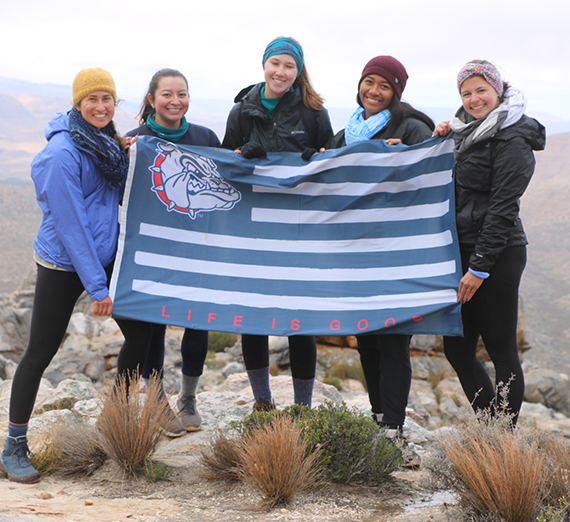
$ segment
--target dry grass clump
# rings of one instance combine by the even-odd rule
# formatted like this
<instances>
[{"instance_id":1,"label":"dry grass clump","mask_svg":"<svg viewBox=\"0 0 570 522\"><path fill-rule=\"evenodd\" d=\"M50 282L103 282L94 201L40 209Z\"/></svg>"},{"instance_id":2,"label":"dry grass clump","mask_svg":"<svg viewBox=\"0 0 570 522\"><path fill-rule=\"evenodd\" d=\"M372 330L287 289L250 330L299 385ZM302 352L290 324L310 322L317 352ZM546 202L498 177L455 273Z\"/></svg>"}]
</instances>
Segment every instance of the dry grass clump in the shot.
<instances>
[{"instance_id":1,"label":"dry grass clump","mask_svg":"<svg viewBox=\"0 0 570 522\"><path fill-rule=\"evenodd\" d=\"M90 475L102 466L107 458L107 455L103 446L101 438L99 434L94 427L84 424L74 424L70 429L64 430L61 451L61 457L58 466L58 472L67 476L82 474Z\"/></svg>"},{"instance_id":2,"label":"dry grass clump","mask_svg":"<svg viewBox=\"0 0 570 522\"><path fill-rule=\"evenodd\" d=\"M56 469L60 463L62 451L62 445L64 429L62 425L58 423L48 431L42 431L34 438L32 448L32 454L30 461L34 467L42 476L50 473Z\"/></svg>"},{"instance_id":3,"label":"dry grass clump","mask_svg":"<svg viewBox=\"0 0 570 522\"><path fill-rule=\"evenodd\" d=\"M212 480L229 480L234 481L240 479L238 469L240 462L239 448L242 443L241 440L235 437L228 436L225 432L218 430L211 443L200 450L200 461L203 467L201 474L203 477Z\"/></svg>"},{"instance_id":4,"label":"dry grass clump","mask_svg":"<svg viewBox=\"0 0 570 522\"><path fill-rule=\"evenodd\" d=\"M317 462L318 458L318 451L308 453L308 444L302 435L302 429L292 420L282 417L276 417L272 424L261 426L245 435L242 442L238 447L238 453L241 464L238 469L239 477L253 488L262 498L262 504L265 508L269 509L279 504L287 503L298 493L316 486L319 482Z\"/></svg>"},{"instance_id":5,"label":"dry grass clump","mask_svg":"<svg viewBox=\"0 0 570 522\"><path fill-rule=\"evenodd\" d=\"M547 459L536 440L529 440L522 437L516 431L499 429L481 422L475 422L441 440L441 446L464 487L461 492L463 499L480 513L497 515L508 522L521 522L534 520L546 494L546 475Z\"/></svg>"},{"instance_id":6,"label":"dry grass clump","mask_svg":"<svg viewBox=\"0 0 570 522\"><path fill-rule=\"evenodd\" d=\"M154 453L158 444L161 432L161 427L165 422L169 411L159 380L151 377L145 399L141 393L141 389L138 385L138 377L131 378L123 375L115 385L112 392L103 399L102 412L97 424L102 437L104 447L106 452L124 471L128 475L134 476L142 472L146 463Z\"/></svg>"}]
</instances>

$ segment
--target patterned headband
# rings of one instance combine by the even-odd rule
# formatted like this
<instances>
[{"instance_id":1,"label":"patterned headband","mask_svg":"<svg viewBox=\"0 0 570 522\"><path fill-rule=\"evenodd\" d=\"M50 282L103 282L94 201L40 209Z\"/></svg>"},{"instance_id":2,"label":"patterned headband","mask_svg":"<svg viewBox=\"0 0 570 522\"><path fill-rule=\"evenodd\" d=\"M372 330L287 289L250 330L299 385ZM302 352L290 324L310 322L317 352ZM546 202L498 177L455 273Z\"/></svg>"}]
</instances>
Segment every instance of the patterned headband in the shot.
<instances>
[{"instance_id":1,"label":"patterned headband","mask_svg":"<svg viewBox=\"0 0 570 522\"><path fill-rule=\"evenodd\" d=\"M265 65L265 63L270 56L281 54L287 54L293 57L296 63L297 69L297 78L302 70L303 66L304 56L302 48L298 42L292 38L286 37L278 37L269 43L264 52L263 56L262 65Z\"/></svg>"},{"instance_id":2,"label":"patterned headband","mask_svg":"<svg viewBox=\"0 0 570 522\"><path fill-rule=\"evenodd\" d=\"M494 65L490 64L484 64L469 62L460 70L457 79L458 90L461 91L461 86L465 80L472 76L477 75L482 76L495 90L500 97L503 92L503 82L500 73Z\"/></svg>"}]
</instances>

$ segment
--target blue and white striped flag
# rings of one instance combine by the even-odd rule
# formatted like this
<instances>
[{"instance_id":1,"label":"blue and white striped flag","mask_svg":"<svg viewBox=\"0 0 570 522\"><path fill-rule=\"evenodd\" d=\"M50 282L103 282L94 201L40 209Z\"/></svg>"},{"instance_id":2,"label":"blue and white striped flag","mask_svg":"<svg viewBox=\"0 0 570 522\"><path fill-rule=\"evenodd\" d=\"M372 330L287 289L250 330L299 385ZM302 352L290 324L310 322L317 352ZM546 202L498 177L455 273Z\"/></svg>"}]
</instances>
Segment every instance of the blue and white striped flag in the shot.
<instances>
[{"instance_id":1,"label":"blue and white striped flag","mask_svg":"<svg viewBox=\"0 0 570 522\"><path fill-rule=\"evenodd\" d=\"M462 275L454 221L453 164L453 140L436 137L416 146L388 146L381 140L371 140L316 155L307 163L296 153L271 153L265 159L248 160L227 150L176 145L151 137L141 137L131 151L131 162L121 218L121 237L110 291L116 316L200 329L256 334L289 335L297 334L344 335L387 329L394 333L461 334L460 308L457 302L457 289Z\"/></svg>"}]
</instances>

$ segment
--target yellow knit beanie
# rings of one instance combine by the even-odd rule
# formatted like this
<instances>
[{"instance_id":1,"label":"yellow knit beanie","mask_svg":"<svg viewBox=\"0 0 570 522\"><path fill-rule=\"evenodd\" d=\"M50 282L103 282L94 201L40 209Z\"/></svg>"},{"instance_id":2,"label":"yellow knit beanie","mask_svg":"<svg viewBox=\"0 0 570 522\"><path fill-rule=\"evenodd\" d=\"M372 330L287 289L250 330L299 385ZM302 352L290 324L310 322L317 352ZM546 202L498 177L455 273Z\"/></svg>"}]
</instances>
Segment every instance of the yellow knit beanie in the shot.
<instances>
[{"instance_id":1,"label":"yellow knit beanie","mask_svg":"<svg viewBox=\"0 0 570 522\"><path fill-rule=\"evenodd\" d=\"M112 95L114 100L117 101L116 89L114 81L110 73L104 69L96 67L81 70L74 79L72 88L73 104L76 105L85 97L89 94L96 91L105 91Z\"/></svg>"}]
</instances>

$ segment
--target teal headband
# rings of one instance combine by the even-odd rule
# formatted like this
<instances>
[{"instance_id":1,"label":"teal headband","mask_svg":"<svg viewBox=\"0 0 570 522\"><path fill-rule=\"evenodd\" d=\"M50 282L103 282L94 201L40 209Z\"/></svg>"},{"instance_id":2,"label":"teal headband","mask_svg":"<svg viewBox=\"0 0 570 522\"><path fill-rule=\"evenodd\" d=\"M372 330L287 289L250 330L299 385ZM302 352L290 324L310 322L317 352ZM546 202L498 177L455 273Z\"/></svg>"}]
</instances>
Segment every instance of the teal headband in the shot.
<instances>
[{"instance_id":1,"label":"teal headband","mask_svg":"<svg viewBox=\"0 0 570 522\"><path fill-rule=\"evenodd\" d=\"M295 61L297 69L297 78L302 70L303 66L304 56L302 48L298 42L292 38L288 37L278 37L269 43L264 52L263 56L262 65L264 66L268 58L274 55L285 54L292 56Z\"/></svg>"}]
</instances>

